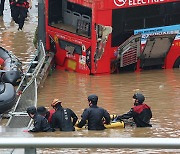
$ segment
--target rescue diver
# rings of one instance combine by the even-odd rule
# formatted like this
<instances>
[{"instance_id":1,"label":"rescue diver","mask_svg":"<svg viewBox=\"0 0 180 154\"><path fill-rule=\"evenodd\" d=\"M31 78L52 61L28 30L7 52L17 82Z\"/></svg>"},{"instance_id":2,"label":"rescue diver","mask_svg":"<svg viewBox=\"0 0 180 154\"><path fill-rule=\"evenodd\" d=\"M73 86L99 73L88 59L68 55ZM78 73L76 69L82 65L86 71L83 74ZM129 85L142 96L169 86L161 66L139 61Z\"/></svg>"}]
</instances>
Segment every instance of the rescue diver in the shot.
<instances>
[{"instance_id":1,"label":"rescue diver","mask_svg":"<svg viewBox=\"0 0 180 154\"><path fill-rule=\"evenodd\" d=\"M30 130L27 131L29 132L50 132L54 131L50 126L47 120L44 116L38 114L36 108L37 107L31 106L27 108L27 112L32 119L33 119L34 123L34 128Z\"/></svg>"},{"instance_id":2,"label":"rescue diver","mask_svg":"<svg viewBox=\"0 0 180 154\"><path fill-rule=\"evenodd\" d=\"M88 99L89 107L90 108L86 108L83 112L81 116L82 119L81 120L77 125L77 127L82 128L86 123L87 120L88 122L88 130L104 130L105 128L104 123L109 124L110 122L110 116L108 112L106 112L108 111L102 108L97 106L98 98L98 96L94 94L91 95L89 95L87 99ZM104 119L105 121L102 120Z\"/></svg>"},{"instance_id":3,"label":"rescue diver","mask_svg":"<svg viewBox=\"0 0 180 154\"><path fill-rule=\"evenodd\" d=\"M0 16L4 16L3 15L4 8L5 0L0 0Z\"/></svg>"},{"instance_id":4,"label":"rescue diver","mask_svg":"<svg viewBox=\"0 0 180 154\"><path fill-rule=\"evenodd\" d=\"M47 119L49 124L51 125L52 121L52 114L56 111L53 109L49 110L48 111L46 107L42 106L38 107L37 106L37 110L38 114L39 114L43 116Z\"/></svg>"},{"instance_id":5,"label":"rescue diver","mask_svg":"<svg viewBox=\"0 0 180 154\"><path fill-rule=\"evenodd\" d=\"M55 113L53 113L52 118L52 128L59 128L60 131L75 131L75 127L74 126L76 123L78 119L77 115L70 109L68 108L63 108L61 104L63 103L58 99L54 99L51 104L51 106L55 109Z\"/></svg>"},{"instance_id":6,"label":"rescue diver","mask_svg":"<svg viewBox=\"0 0 180 154\"><path fill-rule=\"evenodd\" d=\"M11 0L10 5L11 11L11 15L16 24L18 24L19 25L18 30L22 30L22 29L24 25L25 18L27 17L28 8L31 8L32 7L31 4L32 6L31 2L32 4L31 0L28 3L28 0Z\"/></svg>"},{"instance_id":7,"label":"rescue diver","mask_svg":"<svg viewBox=\"0 0 180 154\"><path fill-rule=\"evenodd\" d=\"M148 105L144 103L145 99L144 95L140 93L135 93L133 96L134 105L130 110L130 111L122 115L116 117L114 121L126 119L133 118L134 121L137 127L152 127L151 123L150 125L150 120L152 117L152 113L151 109Z\"/></svg>"},{"instance_id":8,"label":"rescue diver","mask_svg":"<svg viewBox=\"0 0 180 154\"><path fill-rule=\"evenodd\" d=\"M5 3L5 0L0 0L0 16L3 16L4 7ZM13 0L9 0L9 4L11 4L11 1ZM11 5L10 8L11 10ZM12 15L12 12L11 13ZM12 16L11 15L11 17L12 17Z\"/></svg>"}]
</instances>

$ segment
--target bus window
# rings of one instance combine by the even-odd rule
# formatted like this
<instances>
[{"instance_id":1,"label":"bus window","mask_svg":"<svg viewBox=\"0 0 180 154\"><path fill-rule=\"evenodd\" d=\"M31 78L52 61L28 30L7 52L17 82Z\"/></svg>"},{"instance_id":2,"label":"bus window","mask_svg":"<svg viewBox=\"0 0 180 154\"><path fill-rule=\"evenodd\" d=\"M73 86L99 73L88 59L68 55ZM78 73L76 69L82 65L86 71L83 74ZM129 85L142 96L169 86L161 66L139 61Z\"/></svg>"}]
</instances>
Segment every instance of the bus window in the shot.
<instances>
[{"instance_id":1,"label":"bus window","mask_svg":"<svg viewBox=\"0 0 180 154\"><path fill-rule=\"evenodd\" d=\"M144 26L144 22L143 18L133 18L135 19L130 19L125 21L125 26L124 27L125 31L129 31L130 30L134 31L134 29L142 29Z\"/></svg>"},{"instance_id":2,"label":"bus window","mask_svg":"<svg viewBox=\"0 0 180 154\"><path fill-rule=\"evenodd\" d=\"M174 25L176 24L180 24L180 12L179 14L175 14L171 15L170 19L170 23Z\"/></svg>"},{"instance_id":3,"label":"bus window","mask_svg":"<svg viewBox=\"0 0 180 154\"><path fill-rule=\"evenodd\" d=\"M175 3L171 3L170 2L171 6L167 6L168 8L172 8L168 11L170 11L169 16L170 14L170 26L172 24L176 25L174 24L180 24L180 2L173 2Z\"/></svg>"},{"instance_id":4,"label":"bus window","mask_svg":"<svg viewBox=\"0 0 180 154\"><path fill-rule=\"evenodd\" d=\"M154 17L149 17L145 19L145 26L146 28L157 27L164 26L165 24L165 20L164 16L152 16Z\"/></svg>"},{"instance_id":5,"label":"bus window","mask_svg":"<svg viewBox=\"0 0 180 154\"><path fill-rule=\"evenodd\" d=\"M80 35L87 37L90 37L91 32L91 25L92 11L90 8L84 7L84 6L69 2L66 0L49 0L49 13L48 11L49 17L48 24L53 27L63 30Z\"/></svg>"},{"instance_id":6,"label":"bus window","mask_svg":"<svg viewBox=\"0 0 180 154\"><path fill-rule=\"evenodd\" d=\"M155 5L151 5L135 7L126 8L114 9L112 12L112 26L113 30L112 35L112 43L111 41L112 48L121 44L132 35L133 35L134 31L134 30L146 28L151 28L163 26L167 26L169 24L178 24L180 18L179 14L180 14L179 10L180 10L179 4L178 2L176 3L161 4ZM169 17L170 19L167 18ZM170 21L171 23L168 22Z\"/></svg>"},{"instance_id":7,"label":"bus window","mask_svg":"<svg viewBox=\"0 0 180 154\"><path fill-rule=\"evenodd\" d=\"M57 24L58 22L62 22L62 12L60 8L62 8L62 1L64 0L49 0L48 16L49 18L48 17L49 21L48 20L49 25L50 25L54 23L55 25L55 23Z\"/></svg>"},{"instance_id":8,"label":"bus window","mask_svg":"<svg viewBox=\"0 0 180 154\"><path fill-rule=\"evenodd\" d=\"M68 53L68 54L72 54L72 55L76 53L77 54L82 55L82 47L81 46L67 41L59 39L59 44L62 50L63 49L69 52Z\"/></svg>"}]
</instances>

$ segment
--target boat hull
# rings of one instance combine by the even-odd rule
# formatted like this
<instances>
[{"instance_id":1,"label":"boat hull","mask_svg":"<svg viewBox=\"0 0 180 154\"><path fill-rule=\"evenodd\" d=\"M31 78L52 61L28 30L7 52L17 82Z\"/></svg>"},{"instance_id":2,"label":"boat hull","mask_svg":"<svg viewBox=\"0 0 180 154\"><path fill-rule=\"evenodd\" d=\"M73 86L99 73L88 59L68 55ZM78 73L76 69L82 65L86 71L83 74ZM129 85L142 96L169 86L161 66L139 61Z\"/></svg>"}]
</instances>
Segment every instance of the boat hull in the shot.
<instances>
[{"instance_id":1,"label":"boat hull","mask_svg":"<svg viewBox=\"0 0 180 154\"><path fill-rule=\"evenodd\" d=\"M0 114L3 114L7 112L15 105L16 101L16 94L15 89L13 85L9 83L0 83Z\"/></svg>"},{"instance_id":2,"label":"boat hull","mask_svg":"<svg viewBox=\"0 0 180 154\"><path fill-rule=\"evenodd\" d=\"M1 64L0 77L0 81L13 84L15 86L17 86L19 83L21 79L22 73L18 64L19 64L19 61L16 59L14 58L13 60L12 54L11 54L6 50L4 48L0 47L0 57L1 61L0 66Z\"/></svg>"}]
</instances>

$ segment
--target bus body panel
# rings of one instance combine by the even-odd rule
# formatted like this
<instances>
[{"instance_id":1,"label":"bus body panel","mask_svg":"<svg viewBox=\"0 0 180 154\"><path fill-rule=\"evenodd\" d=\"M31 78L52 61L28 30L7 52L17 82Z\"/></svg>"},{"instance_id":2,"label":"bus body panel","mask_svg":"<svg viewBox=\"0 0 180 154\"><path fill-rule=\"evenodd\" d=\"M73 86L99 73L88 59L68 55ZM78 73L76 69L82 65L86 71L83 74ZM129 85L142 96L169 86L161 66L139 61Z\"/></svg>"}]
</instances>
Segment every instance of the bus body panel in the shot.
<instances>
[{"instance_id":1,"label":"bus body panel","mask_svg":"<svg viewBox=\"0 0 180 154\"><path fill-rule=\"evenodd\" d=\"M49 36L47 37L51 36L55 41L56 45L56 50L55 59L57 66L58 69L68 70L71 71L75 71L81 73L88 74L90 73L88 68L86 64L86 56L85 49L89 49L91 47L91 43L88 39L84 38L82 38L78 40L73 35L73 34L70 35L69 33L61 32L60 34L59 30L53 29L54 28L48 30L48 32ZM82 53L81 55L77 54L72 54L68 53L65 49L62 49L59 42L60 40L70 42L74 44L79 46L80 47L84 49L82 49Z\"/></svg>"},{"instance_id":2,"label":"bus body panel","mask_svg":"<svg viewBox=\"0 0 180 154\"><path fill-rule=\"evenodd\" d=\"M153 16L145 17L137 17L137 22L133 24L134 17L131 20L131 16L128 16L128 12L135 12L131 10L138 8L140 9L152 7L152 8L156 9L156 6L161 8L161 5L171 4L173 2L180 2L177 0L126 0L122 1L116 0L53 0L46 0L46 4L45 6L46 10L45 14L46 20L46 50L52 51L51 37L54 40L56 49L56 53L55 58L58 69L68 70L86 74L101 74L112 73L111 67L112 61L116 63L117 53L118 47L127 39L132 35L134 35L134 31L142 29L141 23L144 27L146 23L146 19L151 26L151 21L155 20L161 22L160 17L163 16L163 12L157 19ZM163 68L170 69L168 68L173 68L177 60L180 56L180 39L175 39L172 44L165 58ZM112 26L112 33L107 33L107 40L99 37L99 27L103 29L107 29ZM178 17L174 18L168 15L162 19L163 22L173 20L178 20ZM75 26L74 24L58 28L58 25L71 21L76 22ZM136 65L136 71L141 70L140 65L140 58ZM63 11L58 14L59 16L50 12L57 12L56 9ZM85 30L85 29L85 24L89 24L89 31ZM88 23L85 18L82 20L83 17L89 17ZM67 18L66 19L67 15L73 15L73 17ZM54 2L62 8L60 9L54 4ZM68 14L66 14L66 9L71 12ZM73 29L72 31L68 29L68 26ZM135 25L137 28L132 29L132 27ZM178 33L180 33L180 29L177 28ZM104 50L97 50L100 48L104 48ZM142 52L145 42L142 45ZM126 13L127 16L124 16L123 13ZM78 26L82 26L83 28L79 28ZM101 55L97 58L97 54ZM83 50L80 53L80 48ZM68 46L67 48L61 46Z\"/></svg>"}]
</instances>

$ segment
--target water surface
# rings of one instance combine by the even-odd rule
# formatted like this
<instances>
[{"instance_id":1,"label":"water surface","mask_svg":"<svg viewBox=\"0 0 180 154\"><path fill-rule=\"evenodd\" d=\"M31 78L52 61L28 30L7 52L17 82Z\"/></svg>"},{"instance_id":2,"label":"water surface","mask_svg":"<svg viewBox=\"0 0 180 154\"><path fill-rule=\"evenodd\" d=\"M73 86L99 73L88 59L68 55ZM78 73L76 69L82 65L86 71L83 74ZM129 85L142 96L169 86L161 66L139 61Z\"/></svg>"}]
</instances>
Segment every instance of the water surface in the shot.
<instances>
[{"instance_id":1,"label":"water surface","mask_svg":"<svg viewBox=\"0 0 180 154\"><path fill-rule=\"evenodd\" d=\"M133 106L132 97L135 92L142 92L146 98L145 102L152 108L153 116L151 122L153 126L152 128L141 128L127 127L124 129L107 129L103 131L93 131L83 130L72 132L65 132L41 133L31 134L22 132L22 129L6 129L4 126L7 120L3 120L0 129L0 136L3 137L75 137L153 137L161 137L168 138L166 137L179 138L180 136L180 121L179 123L180 116L179 112L180 104L180 69L175 69L173 70L156 70L144 71L137 73L126 73L116 74L97 76L93 76L75 73L56 70L51 76L49 76L43 86L38 90L38 106L43 105L50 109L51 108L50 103L55 98L59 98L63 102L62 106L70 108L80 117L84 109L88 107L87 96L93 93L99 95L99 100L98 105L108 110L109 114L122 114L128 111ZM11 20L8 2L6 0L6 6L3 18L0 18L0 45L8 50L12 51L21 61L29 61L34 53L35 49L32 42L37 24L37 8L35 7L36 1L33 2L33 8L30 10L29 15L25 23L23 31L17 31L18 26ZM180 153L180 150L148 149L53 149L45 148L47 149L38 149L38 153L48 154L61 153L118 153ZM0 149L0 153L9 153L9 151L5 149Z\"/></svg>"}]
</instances>

